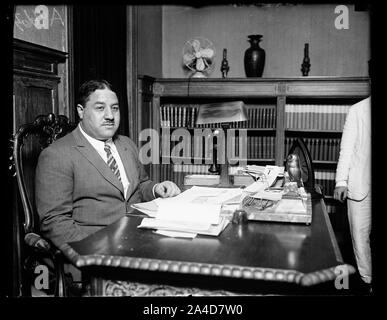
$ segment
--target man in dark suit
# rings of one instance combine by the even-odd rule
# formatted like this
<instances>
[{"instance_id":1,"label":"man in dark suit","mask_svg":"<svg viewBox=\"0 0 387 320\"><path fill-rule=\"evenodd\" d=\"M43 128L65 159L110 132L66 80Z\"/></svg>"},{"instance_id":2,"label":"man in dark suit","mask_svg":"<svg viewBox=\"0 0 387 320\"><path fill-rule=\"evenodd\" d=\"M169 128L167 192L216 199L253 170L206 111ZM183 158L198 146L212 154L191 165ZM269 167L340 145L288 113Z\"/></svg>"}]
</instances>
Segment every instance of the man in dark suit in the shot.
<instances>
[{"instance_id":1,"label":"man in dark suit","mask_svg":"<svg viewBox=\"0 0 387 320\"><path fill-rule=\"evenodd\" d=\"M80 89L77 107L80 123L76 129L64 137L58 140L42 151L39 158L36 174L36 204L41 224L41 232L58 247L67 242L77 241L123 217L129 209L131 204L151 200L158 196L163 197L171 197L180 193L180 189L171 181L155 183L149 179L138 157L138 152L135 143L128 137L116 134L120 121L120 113L118 99L110 84L104 80L92 80L83 84Z\"/></svg>"}]
</instances>

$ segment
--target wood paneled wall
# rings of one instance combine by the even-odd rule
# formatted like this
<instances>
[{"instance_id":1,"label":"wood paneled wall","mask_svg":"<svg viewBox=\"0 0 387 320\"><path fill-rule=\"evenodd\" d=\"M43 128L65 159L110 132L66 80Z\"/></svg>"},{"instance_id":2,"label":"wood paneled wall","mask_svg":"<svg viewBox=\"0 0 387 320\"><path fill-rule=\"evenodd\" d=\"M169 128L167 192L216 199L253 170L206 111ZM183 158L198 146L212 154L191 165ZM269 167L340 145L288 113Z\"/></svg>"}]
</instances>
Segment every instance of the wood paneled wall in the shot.
<instances>
[{"instance_id":1,"label":"wood paneled wall","mask_svg":"<svg viewBox=\"0 0 387 320\"><path fill-rule=\"evenodd\" d=\"M139 6L137 11L138 17L138 29L137 50L138 58L138 74L143 74L155 77L162 77L162 42L163 38L162 31L162 6Z\"/></svg>"},{"instance_id":2,"label":"wood paneled wall","mask_svg":"<svg viewBox=\"0 0 387 320\"><path fill-rule=\"evenodd\" d=\"M15 5L15 10L13 28L13 38L22 40L49 48L64 52L69 52L69 6L60 4L58 5ZM58 65L58 74L61 80L58 89L58 99L59 107L58 112L67 116L72 116L71 108L73 108L69 88L69 61L63 63Z\"/></svg>"},{"instance_id":3,"label":"wood paneled wall","mask_svg":"<svg viewBox=\"0 0 387 320\"><path fill-rule=\"evenodd\" d=\"M300 70L303 57L304 44L309 42L309 52L311 63L311 68L309 76L368 76L368 61L370 57L370 20L368 11L355 11L354 5L347 5L349 14L349 28L339 30L335 28L335 20L339 14L335 12L336 4L287 5L271 4L266 6L248 5L235 6L231 5L217 6L208 6L196 8L187 6L163 6L163 77L186 77L181 64L182 58L182 49L185 42L194 36L201 36L210 39L214 44L217 51L215 70L210 77L215 78L221 77L220 67L223 48L227 48L230 68L228 77L245 77L243 62L244 52L249 46L247 36L251 34L263 34L263 40L260 46L266 50L266 62L263 77L293 77L302 75Z\"/></svg>"}]
</instances>

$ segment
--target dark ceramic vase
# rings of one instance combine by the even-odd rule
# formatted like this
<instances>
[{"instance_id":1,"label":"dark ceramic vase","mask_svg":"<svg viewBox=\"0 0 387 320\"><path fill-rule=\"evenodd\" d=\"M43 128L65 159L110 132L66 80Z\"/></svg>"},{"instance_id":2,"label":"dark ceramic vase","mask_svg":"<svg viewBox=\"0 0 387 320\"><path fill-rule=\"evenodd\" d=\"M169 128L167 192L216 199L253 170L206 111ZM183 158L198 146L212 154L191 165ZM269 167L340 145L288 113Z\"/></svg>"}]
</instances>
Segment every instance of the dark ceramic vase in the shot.
<instances>
[{"instance_id":1,"label":"dark ceramic vase","mask_svg":"<svg viewBox=\"0 0 387 320\"><path fill-rule=\"evenodd\" d=\"M245 72L247 77L262 77L265 61L265 50L259 46L259 42L261 41L262 35L249 35L248 38L251 46L245 52L244 58L244 62Z\"/></svg>"}]
</instances>

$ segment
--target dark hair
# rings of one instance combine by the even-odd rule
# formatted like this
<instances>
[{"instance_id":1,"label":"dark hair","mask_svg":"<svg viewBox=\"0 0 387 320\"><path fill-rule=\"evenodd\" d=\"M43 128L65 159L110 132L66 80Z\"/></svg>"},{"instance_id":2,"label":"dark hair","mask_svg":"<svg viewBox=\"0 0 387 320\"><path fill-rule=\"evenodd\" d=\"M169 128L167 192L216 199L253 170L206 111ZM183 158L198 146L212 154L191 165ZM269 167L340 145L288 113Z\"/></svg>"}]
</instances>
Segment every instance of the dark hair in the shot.
<instances>
[{"instance_id":1,"label":"dark hair","mask_svg":"<svg viewBox=\"0 0 387 320\"><path fill-rule=\"evenodd\" d=\"M78 94L77 104L79 104L83 106L85 106L87 101L88 101L90 95L95 91L99 89L104 89L106 88L112 91L113 91L112 85L107 81L102 79L100 80L90 80L85 82L80 86Z\"/></svg>"}]
</instances>

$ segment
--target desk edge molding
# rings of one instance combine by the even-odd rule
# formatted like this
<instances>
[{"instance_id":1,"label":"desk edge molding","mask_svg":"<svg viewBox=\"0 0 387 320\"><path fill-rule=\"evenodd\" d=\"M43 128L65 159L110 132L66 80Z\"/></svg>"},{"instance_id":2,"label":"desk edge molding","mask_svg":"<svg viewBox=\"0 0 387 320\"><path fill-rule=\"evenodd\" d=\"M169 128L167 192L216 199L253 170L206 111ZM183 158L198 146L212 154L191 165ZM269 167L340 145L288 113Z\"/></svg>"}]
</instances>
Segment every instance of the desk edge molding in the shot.
<instances>
[{"instance_id":1,"label":"desk edge molding","mask_svg":"<svg viewBox=\"0 0 387 320\"><path fill-rule=\"evenodd\" d=\"M329 215L328 215L325 203L326 202L322 199L320 199L321 206L322 208L323 214L326 224L331 241L332 245L337 261L343 263L343 259L339 248L332 225L330 221Z\"/></svg>"},{"instance_id":2,"label":"desk edge molding","mask_svg":"<svg viewBox=\"0 0 387 320\"><path fill-rule=\"evenodd\" d=\"M290 269L280 269L231 265L223 265L203 263L176 261L145 258L104 255L79 255L70 245L66 244L60 248L63 253L76 267L80 268L90 266L112 267L132 269L138 269L148 271L170 272L184 274L195 274L207 276L220 276L234 278L295 283L304 286L309 286L336 279L339 276L343 277L347 274L351 274L355 272L353 265L341 264L329 268L308 273L303 273L299 271Z\"/></svg>"}]
</instances>

